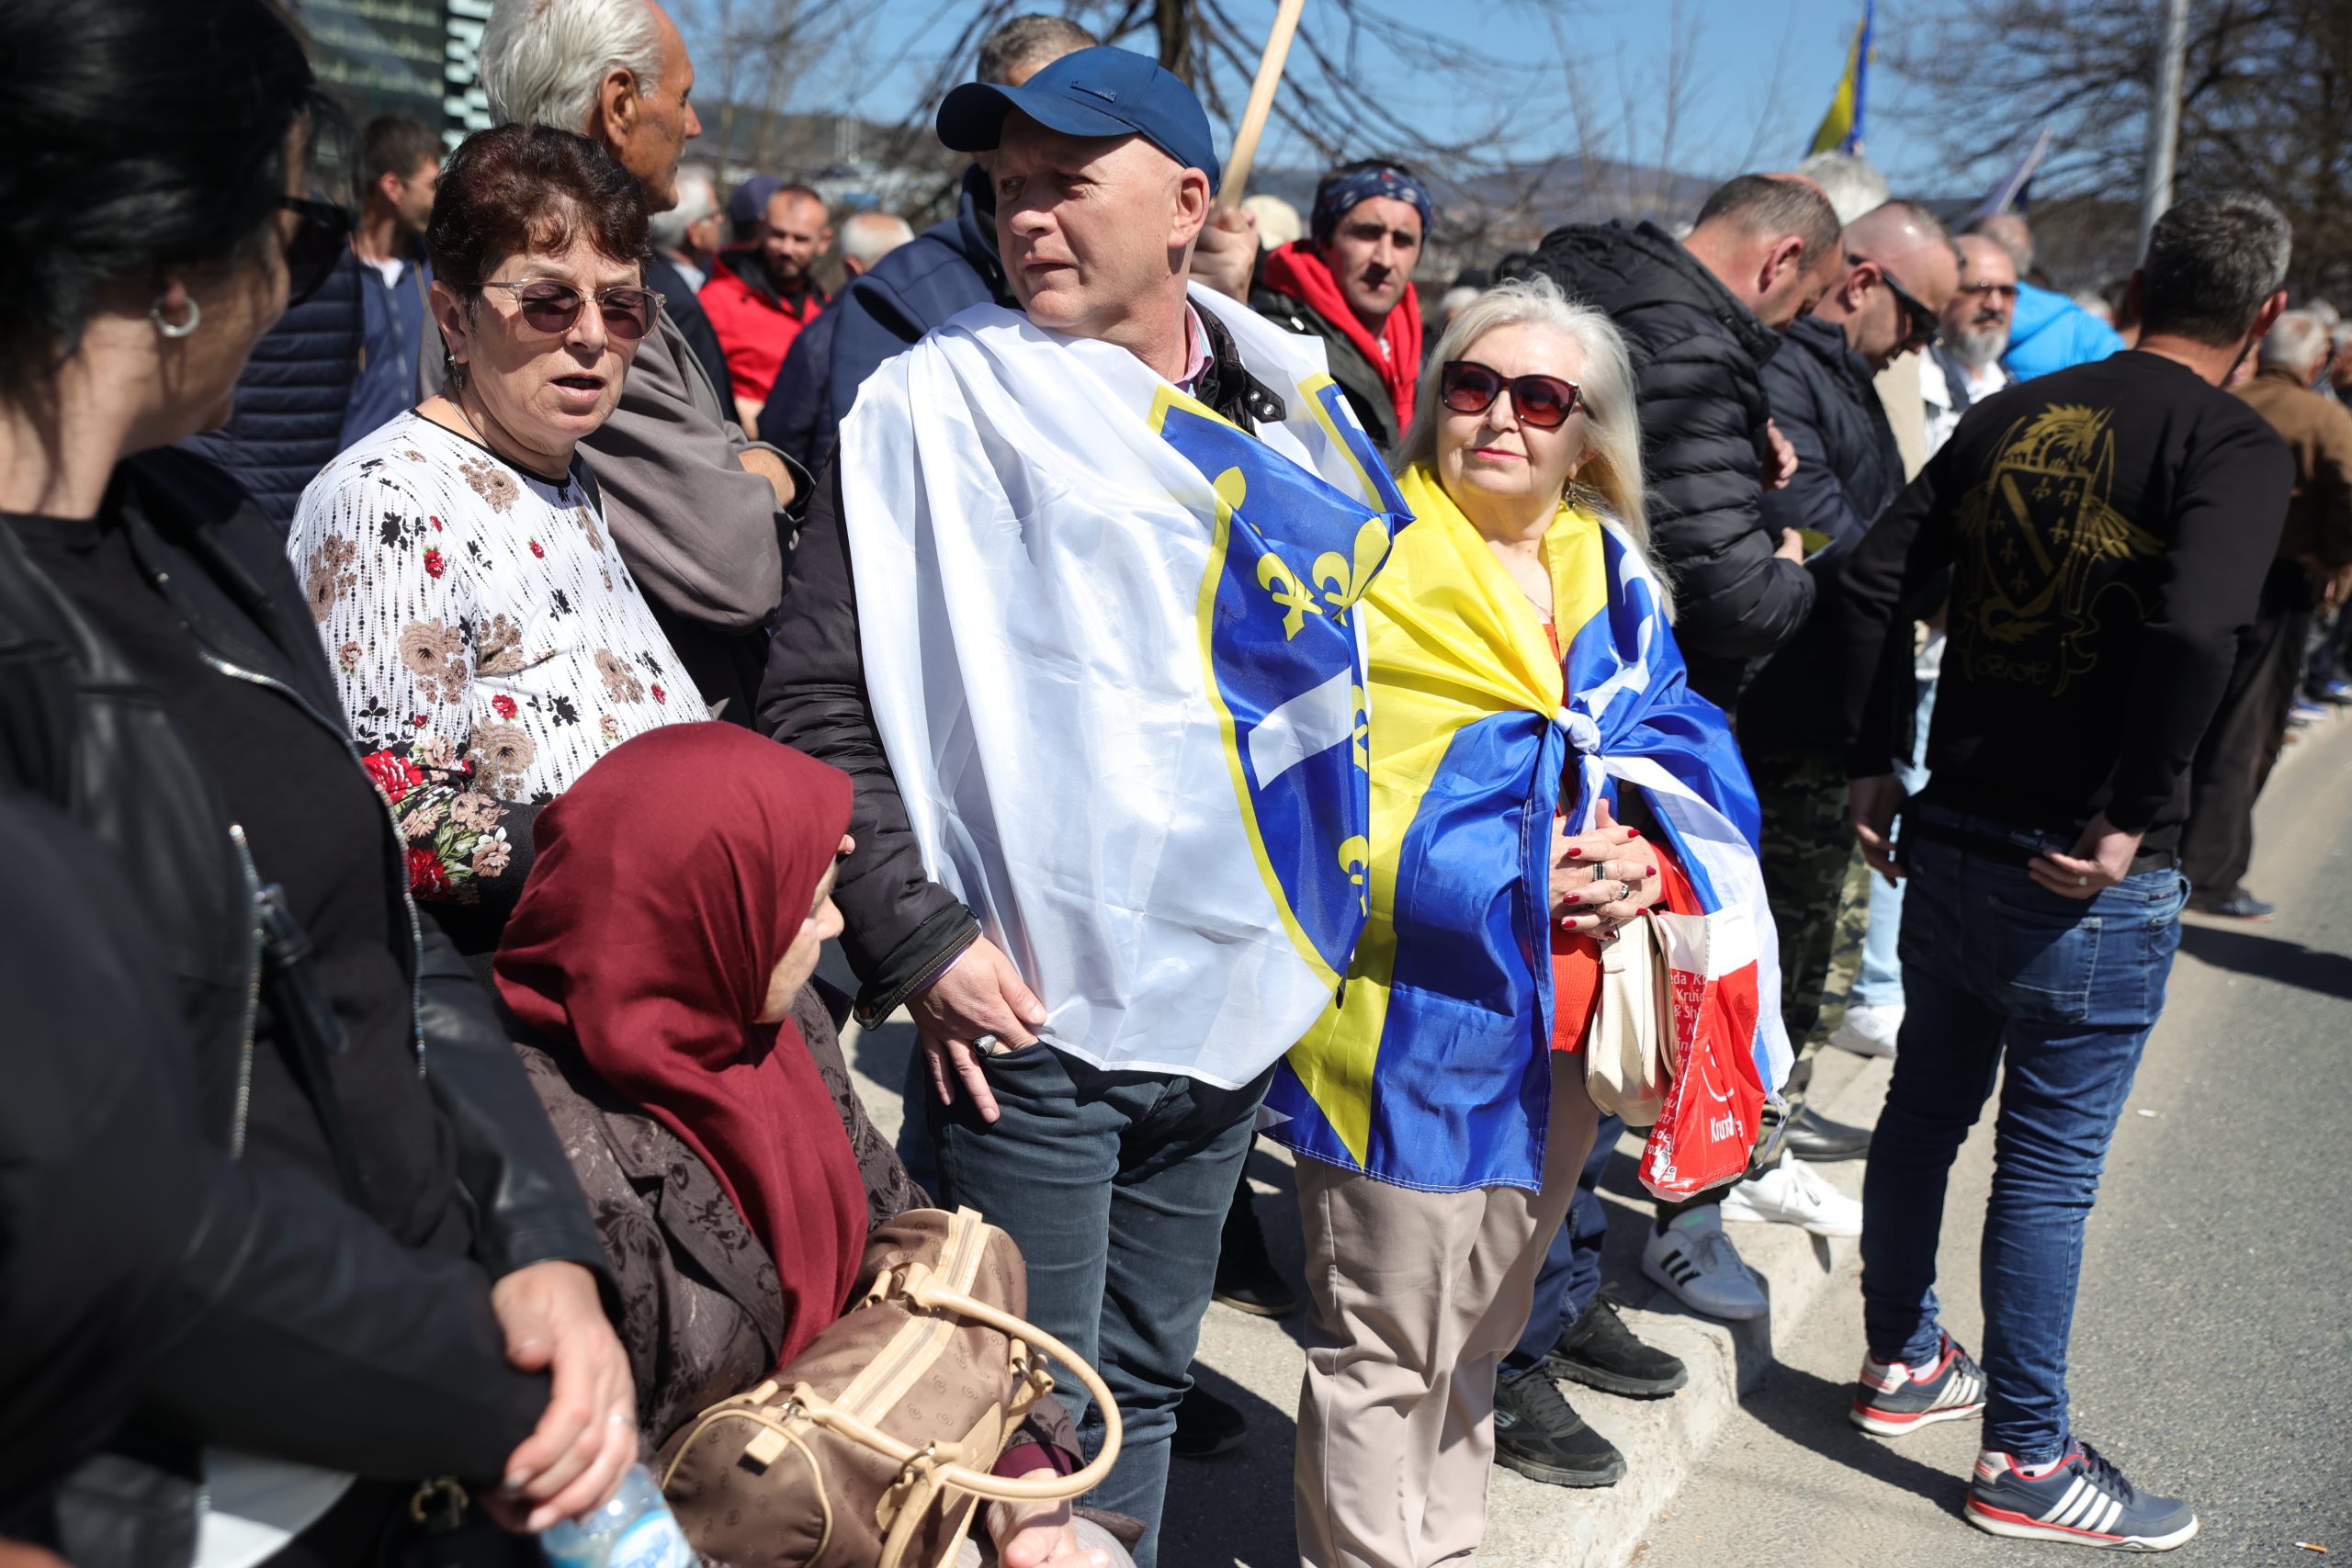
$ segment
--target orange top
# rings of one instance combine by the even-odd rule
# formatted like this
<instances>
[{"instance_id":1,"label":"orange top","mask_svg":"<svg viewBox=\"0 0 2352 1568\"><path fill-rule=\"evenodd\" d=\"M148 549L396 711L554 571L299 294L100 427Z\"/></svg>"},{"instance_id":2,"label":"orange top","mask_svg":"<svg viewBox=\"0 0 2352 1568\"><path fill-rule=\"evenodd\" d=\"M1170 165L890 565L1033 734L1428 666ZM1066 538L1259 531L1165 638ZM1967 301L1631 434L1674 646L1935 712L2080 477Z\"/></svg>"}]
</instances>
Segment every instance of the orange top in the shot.
<instances>
[{"instance_id":1,"label":"orange top","mask_svg":"<svg viewBox=\"0 0 2352 1568\"><path fill-rule=\"evenodd\" d=\"M1564 930L1549 915L1555 992L1554 1051L1571 1054L1579 1053L1594 1019L1601 971L1600 944L1593 937ZM1664 846L1637 836L1611 858L1632 859L1646 852L1659 871L1663 886L1659 904L1677 912L1700 913L1694 891ZM1547 622L1544 627L1556 656L1560 653L1555 626ZM1566 817L1565 804L1558 816Z\"/></svg>"}]
</instances>

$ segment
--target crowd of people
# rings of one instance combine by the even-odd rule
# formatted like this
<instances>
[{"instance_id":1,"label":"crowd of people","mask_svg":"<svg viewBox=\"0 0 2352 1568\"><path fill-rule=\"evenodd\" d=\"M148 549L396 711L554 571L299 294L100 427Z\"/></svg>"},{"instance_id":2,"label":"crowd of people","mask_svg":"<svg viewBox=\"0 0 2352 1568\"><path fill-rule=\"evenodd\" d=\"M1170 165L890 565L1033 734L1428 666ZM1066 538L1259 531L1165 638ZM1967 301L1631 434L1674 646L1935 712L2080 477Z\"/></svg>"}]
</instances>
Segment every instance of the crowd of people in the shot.
<instances>
[{"instance_id":1,"label":"crowd of people","mask_svg":"<svg viewBox=\"0 0 2352 1568\"><path fill-rule=\"evenodd\" d=\"M1643 1272L1692 1313L1740 1321L1770 1310L1731 1227L1772 1223L1861 1241L1861 1361L1849 1418L1877 1438L1981 1419L1965 1517L1995 1534L2162 1551L2196 1533L2191 1505L2138 1487L2071 1426L2065 1354L2100 1163L2162 1001L2184 908L2250 920L2254 802L2297 725L2352 698L2352 321L2287 294L2289 226L2258 194L2200 190L2162 217L2127 288L2098 310L2046 286L2021 213L1947 227L1851 155L1729 178L1689 220L1572 224L1422 300L1441 190L1394 158L1330 168L1308 209L1221 202L1216 134L1190 86L1057 17L1006 22L935 113L940 143L968 159L953 215L923 232L783 176L695 164L692 51L656 0L493 0L480 51L495 126L455 143L391 116L349 138L352 202L322 196L321 149L344 122L274 0L7 0L0 41L27 72L0 186L0 850L23 874L0 968L10 1013L0 1158L0 1562L248 1566L532 1559L531 1533L591 1513L707 1407L780 1376L853 1304L873 1231L923 1207L976 1208L1018 1244L1031 1319L1100 1370L1125 1440L1083 1504L998 1504L979 1529L1009 1568L1153 1568L1172 1460L1232 1448L1245 1422L1189 1374L1210 1300L1306 1321L1295 1474L1297 1554L1314 1568L1418 1568L1476 1554L1492 1465L1564 1487L1610 1486L1627 1468L1561 1388L1668 1398L1687 1369L1633 1333L1602 1287L1600 1180L1631 1119L1650 1115ZM1978 1356L1943 1327L1934 1284L1950 1168L1999 1086ZM1067 1378L984 1455L1005 1478L1070 1476L1105 1444L1105 1414ZM837 1032L906 1014L918 1034L898 1147L868 1121ZM1294 1156L1308 1299L1273 1264L1242 1168L1261 1133ZM1805 1102L1819 1049L1894 1059L1875 1127L1835 1123ZM1663 1109L1616 1076L1629 1048L1668 1079ZM1851 985L1831 975L1840 928L1862 933ZM1814 1168L1864 1158L1859 1201ZM816 977L834 941L858 994ZM1726 1111L1675 1116L1691 1083Z\"/></svg>"}]
</instances>

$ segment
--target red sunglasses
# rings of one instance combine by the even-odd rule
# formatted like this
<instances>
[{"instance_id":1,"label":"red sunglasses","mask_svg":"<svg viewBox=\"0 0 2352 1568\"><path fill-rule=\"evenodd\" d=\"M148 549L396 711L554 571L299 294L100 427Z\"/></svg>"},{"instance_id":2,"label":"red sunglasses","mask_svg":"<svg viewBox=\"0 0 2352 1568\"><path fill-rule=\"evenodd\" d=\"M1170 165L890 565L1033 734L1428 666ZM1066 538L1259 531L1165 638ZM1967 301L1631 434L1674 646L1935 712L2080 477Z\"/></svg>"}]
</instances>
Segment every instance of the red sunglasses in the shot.
<instances>
[{"instance_id":1,"label":"red sunglasses","mask_svg":"<svg viewBox=\"0 0 2352 1568\"><path fill-rule=\"evenodd\" d=\"M1577 385L1557 377L1535 374L1507 378L1489 367L1471 360L1447 361L1441 369L1440 399L1447 410L1461 414L1483 414L1506 389L1518 418L1529 426L1548 430L1560 428L1577 407L1581 392Z\"/></svg>"}]
</instances>

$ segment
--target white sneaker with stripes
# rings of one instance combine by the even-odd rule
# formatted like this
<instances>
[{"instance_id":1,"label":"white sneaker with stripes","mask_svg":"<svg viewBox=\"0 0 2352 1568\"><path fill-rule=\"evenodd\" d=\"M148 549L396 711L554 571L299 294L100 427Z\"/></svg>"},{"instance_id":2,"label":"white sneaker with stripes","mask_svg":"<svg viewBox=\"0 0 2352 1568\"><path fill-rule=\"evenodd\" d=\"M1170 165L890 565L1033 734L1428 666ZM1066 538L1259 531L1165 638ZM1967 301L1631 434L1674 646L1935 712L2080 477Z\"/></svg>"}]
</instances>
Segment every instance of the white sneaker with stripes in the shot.
<instances>
[{"instance_id":1,"label":"white sneaker with stripes","mask_svg":"<svg viewBox=\"0 0 2352 1568\"><path fill-rule=\"evenodd\" d=\"M1970 1522L1989 1532L2011 1538L2051 1540L2109 1550L2156 1551L2172 1550L2196 1536L2199 1520L2186 1502L2143 1493L2086 1442L2075 1442L2061 1459L2045 1465L2020 1467L2009 1454L1987 1450L1979 1456L1964 1512Z\"/></svg>"}]
</instances>

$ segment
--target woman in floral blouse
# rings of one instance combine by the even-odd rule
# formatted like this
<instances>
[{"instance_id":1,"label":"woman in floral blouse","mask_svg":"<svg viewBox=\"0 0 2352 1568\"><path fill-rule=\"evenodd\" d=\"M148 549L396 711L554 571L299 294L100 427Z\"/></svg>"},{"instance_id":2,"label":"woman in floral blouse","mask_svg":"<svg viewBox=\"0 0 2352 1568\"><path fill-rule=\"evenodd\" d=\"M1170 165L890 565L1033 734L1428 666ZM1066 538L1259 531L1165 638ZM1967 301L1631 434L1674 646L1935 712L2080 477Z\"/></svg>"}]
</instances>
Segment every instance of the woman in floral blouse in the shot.
<instances>
[{"instance_id":1,"label":"woman in floral blouse","mask_svg":"<svg viewBox=\"0 0 2352 1568\"><path fill-rule=\"evenodd\" d=\"M601 147L568 131L514 125L472 136L446 166L426 239L435 276L432 303L453 366L448 389L345 451L306 491L288 540L366 761L407 837L412 886L469 952L489 952L525 881L534 816L615 744L661 725L706 718L696 693L605 532L594 480L574 446L610 416L640 339L652 330L661 298L640 285L648 227L638 182Z\"/></svg>"}]
</instances>

